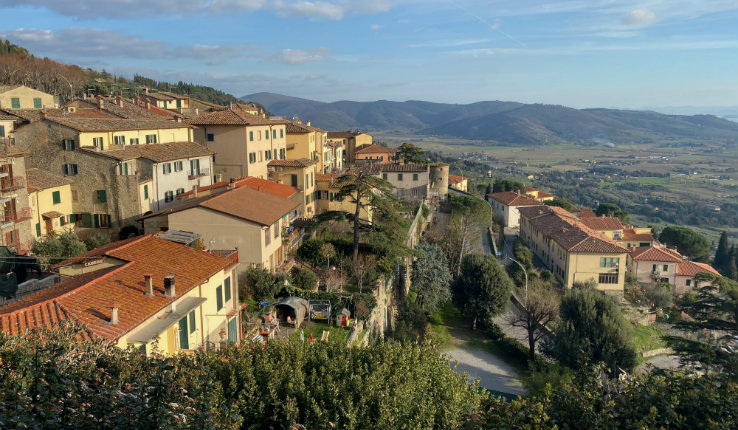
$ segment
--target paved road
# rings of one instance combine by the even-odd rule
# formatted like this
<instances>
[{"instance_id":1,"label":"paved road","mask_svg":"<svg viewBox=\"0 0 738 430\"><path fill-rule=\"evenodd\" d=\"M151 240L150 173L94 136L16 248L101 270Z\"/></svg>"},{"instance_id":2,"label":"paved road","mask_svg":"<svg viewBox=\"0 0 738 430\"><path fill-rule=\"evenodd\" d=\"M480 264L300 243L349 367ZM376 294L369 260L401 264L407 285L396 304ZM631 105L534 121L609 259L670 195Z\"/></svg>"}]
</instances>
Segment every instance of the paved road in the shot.
<instances>
[{"instance_id":1,"label":"paved road","mask_svg":"<svg viewBox=\"0 0 738 430\"><path fill-rule=\"evenodd\" d=\"M515 375L515 371L509 365L490 353L479 349L465 348L455 348L443 352L452 360L458 362L458 366L455 371L464 372L469 375L470 381L479 378L481 386L487 389L517 395L525 392L522 385Z\"/></svg>"}]
</instances>

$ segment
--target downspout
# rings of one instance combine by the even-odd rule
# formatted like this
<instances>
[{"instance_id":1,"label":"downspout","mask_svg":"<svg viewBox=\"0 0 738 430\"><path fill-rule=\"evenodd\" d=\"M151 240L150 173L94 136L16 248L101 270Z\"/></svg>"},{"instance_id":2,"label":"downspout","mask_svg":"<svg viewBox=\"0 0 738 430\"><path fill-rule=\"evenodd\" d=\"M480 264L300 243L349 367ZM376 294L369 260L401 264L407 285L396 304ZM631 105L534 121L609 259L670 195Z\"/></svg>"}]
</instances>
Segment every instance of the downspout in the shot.
<instances>
[{"instance_id":1,"label":"downspout","mask_svg":"<svg viewBox=\"0 0 738 430\"><path fill-rule=\"evenodd\" d=\"M201 335L201 345L205 346L207 348L205 341L204 317L203 314L203 306L201 305L198 307L200 308L201 330L200 329ZM200 298L202 298L202 285L201 283L198 287L199 295Z\"/></svg>"}]
</instances>

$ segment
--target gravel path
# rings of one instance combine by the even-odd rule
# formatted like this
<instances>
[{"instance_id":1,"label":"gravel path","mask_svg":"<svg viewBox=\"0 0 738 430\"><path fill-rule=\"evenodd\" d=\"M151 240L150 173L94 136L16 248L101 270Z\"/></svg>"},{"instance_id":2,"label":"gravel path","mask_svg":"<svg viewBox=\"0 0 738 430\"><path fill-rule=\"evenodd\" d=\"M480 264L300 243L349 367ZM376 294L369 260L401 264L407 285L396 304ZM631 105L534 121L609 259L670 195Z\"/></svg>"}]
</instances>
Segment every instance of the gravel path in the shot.
<instances>
[{"instance_id":1,"label":"gravel path","mask_svg":"<svg viewBox=\"0 0 738 430\"><path fill-rule=\"evenodd\" d=\"M516 377L514 370L506 363L501 360L497 357L480 349L460 348L454 348L443 352L452 360L458 362L458 366L455 371L467 373L471 380L479 378L481 386L490 390L517 395L525 392L521 383Z\"/></svg>"}]
</instances>

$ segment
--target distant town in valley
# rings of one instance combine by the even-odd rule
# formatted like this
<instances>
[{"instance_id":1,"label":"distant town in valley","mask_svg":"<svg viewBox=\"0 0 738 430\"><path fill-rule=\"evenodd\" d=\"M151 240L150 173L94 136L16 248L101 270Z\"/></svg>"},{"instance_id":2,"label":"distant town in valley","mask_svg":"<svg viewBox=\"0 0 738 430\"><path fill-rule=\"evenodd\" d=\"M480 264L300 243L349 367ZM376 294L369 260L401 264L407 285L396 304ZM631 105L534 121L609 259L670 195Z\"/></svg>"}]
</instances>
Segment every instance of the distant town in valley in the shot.
<instances>
[{"instance_id":1,"label":"distant town in valley","mask_svg":"<svg viewBox=\"0 0 738 430\"><path fill-rule=\"evenodd\" d=\"M421 102L320 102L266 91L238 97L202 84L161 82L136 74L132 79L35 56L22 47L0 39L0 387L0 428L175 428L260 429L663 428L734 428L738 407L738 127L733 119L704 114L677 115L622 109L577 109L556 105L495 101L463 104Z\"/></svg>"}]
</instances>

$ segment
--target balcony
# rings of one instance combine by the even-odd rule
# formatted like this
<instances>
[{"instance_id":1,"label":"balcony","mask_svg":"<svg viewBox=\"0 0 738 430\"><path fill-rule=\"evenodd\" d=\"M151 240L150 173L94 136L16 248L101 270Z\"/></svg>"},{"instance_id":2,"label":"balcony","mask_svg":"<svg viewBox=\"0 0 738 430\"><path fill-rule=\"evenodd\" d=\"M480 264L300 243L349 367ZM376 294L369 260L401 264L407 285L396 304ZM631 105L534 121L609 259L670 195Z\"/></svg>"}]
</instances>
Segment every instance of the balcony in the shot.
<instances>
[{"instance_id":1,"label":"balcony","mask_svg":"<svg viewBox=\"0 0 738 430\"><path fill-rule=\"evenodd\" d=\"M4 192L8 192L13 191L24 188L26 184L25 178L21 177L4 177L0 179L0 191Z\"/></svg>"},{"instance_id":2,"label":"balcony","mask_svg":"<svg viewBox=\"0 0 738 430\"><path fill-rule=\"evenodd\" d=\"M652 270L651 275L652 278L659 278L661 274L661 271L657 269L656 270Z\"/></svg>"},{"instance_id":3,"label":"balcony","mask_svg":"<svg viewBox=\"0 0 738 430\"><path fill-rule=\"evenodd\" d=\"M208 168L201 168L203 169L198 169L194 171L190 171L188 177L189 180L197 179L197 178L210 175L210 169Z\"/></svg>"},{"instance_id":4,"label":"balcony","mask_svg":"<svg viewBox=\"0 0 738 430\"><path fill-rule=\"evenodd\" d=\"M32 218L31 209L32 208L27 207L23 208L20 208L15 211L5 212L3 216L4 223L18 223Z\"/></svg>"}]
</instances>

